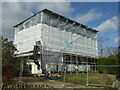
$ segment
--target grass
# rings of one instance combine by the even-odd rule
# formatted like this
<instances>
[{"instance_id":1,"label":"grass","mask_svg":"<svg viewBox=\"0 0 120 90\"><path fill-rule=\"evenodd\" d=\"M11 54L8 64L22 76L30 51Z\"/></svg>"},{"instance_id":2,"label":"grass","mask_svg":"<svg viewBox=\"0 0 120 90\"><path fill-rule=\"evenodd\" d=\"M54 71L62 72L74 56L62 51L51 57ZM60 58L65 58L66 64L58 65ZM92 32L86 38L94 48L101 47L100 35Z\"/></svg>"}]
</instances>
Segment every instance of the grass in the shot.
<instances>
[{"instance_id":1,"label":"grass","mask_svg":"<svg viewBox=\"0 0 120 90\"><path fill-rule=\"evenodd\" d=\"M50 86L43 84L45 85L36 84L32 83L34 84L26 83L14 83L10 84L3 84L3 88L2 86L3 90L7 90L5 89L9 90L10 88L10 90L17 89L15 90L20 89L29 88L27 89L32 88L40 88L38 89L43 88L52 88L54 87Z\"/></svg>"},{"instance_id":2,"label":"grass","mask_svg":"<svg viewBox=\"0 0 120 90\"><path fill-rule=\"evenodd\" d=\"M89 73L88 76L88 80L89 84L93 84L108 85L112 85L112 84L116 79L115 80L115 75L108 74L104 73ZM76 84L86 85L84 84L86 84L86 80L87 76L85 72L84 74L81 73L77 74L70 74L72 75L68 74L70 75L65 75L65 82ZM60 76L63 78L61 80L57 80L63 82L64 82L64 76Z\"/></svg>"}]
</instances>

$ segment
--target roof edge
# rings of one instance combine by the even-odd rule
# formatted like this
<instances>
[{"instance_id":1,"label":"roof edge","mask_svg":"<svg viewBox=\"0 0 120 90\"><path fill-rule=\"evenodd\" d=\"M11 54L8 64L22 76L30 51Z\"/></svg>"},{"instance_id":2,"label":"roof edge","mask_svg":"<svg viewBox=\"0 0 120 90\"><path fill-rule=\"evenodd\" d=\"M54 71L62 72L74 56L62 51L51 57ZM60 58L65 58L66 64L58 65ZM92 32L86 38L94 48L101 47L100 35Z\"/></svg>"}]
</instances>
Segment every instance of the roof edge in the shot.
<instances>
[{"instance_id":1,"label":"roof edge","mask_svg":"<svg viewBox=\"0 0 120 90\"><path fill-rule=\"evenodd\" d=\"M42 12L48 11L52 13L62 17L76 23L81 25L88 29L89 30L94 31L92 32L97 32L99 31L94 29L90 27L89 27L86 25L84 25L78 22L73 20L61 15L54 12L50 10L45 8L46 9L44 9L37 13L22 21L16 25L12 27L16 27L21 24L33 17L38 14Z\"/></svg>"}]
</instances>

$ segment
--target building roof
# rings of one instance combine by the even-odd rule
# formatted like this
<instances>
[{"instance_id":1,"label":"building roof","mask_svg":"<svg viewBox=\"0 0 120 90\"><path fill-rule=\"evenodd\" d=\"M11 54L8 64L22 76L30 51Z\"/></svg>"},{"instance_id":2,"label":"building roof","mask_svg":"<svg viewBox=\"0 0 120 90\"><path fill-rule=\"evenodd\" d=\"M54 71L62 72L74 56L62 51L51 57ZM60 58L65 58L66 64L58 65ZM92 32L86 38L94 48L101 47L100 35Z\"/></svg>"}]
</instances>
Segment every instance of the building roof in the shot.
<instances>
[{"instance_id":1,"label":"building roof","mask_svg":"<svg viewBox=\"0 0 120 90\"><path fill-rule=\"evenodd\" d=\"M42 12L49 12L53 14L61 17L65 19L67 19L72 22L74 22L79 25L80 25L88 30L95 32L99 32L98 31L87 26L77 22L66 17L56 13L52 11L47 9L44 9L39 12L28 18L16 25L13 27L16 27L28 20L38 14Z\"/></svg>"}]
</instances>

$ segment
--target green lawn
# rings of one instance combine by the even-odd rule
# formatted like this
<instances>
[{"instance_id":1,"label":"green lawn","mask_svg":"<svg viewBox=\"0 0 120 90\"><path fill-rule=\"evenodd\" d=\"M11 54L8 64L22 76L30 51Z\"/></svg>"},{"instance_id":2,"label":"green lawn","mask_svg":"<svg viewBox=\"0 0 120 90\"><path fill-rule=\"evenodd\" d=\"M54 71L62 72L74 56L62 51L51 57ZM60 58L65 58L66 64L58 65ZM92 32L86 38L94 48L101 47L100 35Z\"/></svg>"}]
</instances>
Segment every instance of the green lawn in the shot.
<instances>
[{"instance_id":1,"label":"green lawn","mask_svg":"<svg viewBox=\"0 0 120 90\"><path fill-rule=\"evenodd\" d=\"M112 84L116 79L115 80L115 75L108 74L104 73L89 73L88 76L88 80L90 84L95 84L108 85L112 85ZM81 73L77 74L70 74L72 75L68 74L70 75L65 75L65 82L76 84L78 84L85 85L86 83L86 77L87 79L86 73L83 74ZM63 82L64 82L64 76L60 76L63 78L61 80L57 80Z\"/></svg>"}]
</instances>

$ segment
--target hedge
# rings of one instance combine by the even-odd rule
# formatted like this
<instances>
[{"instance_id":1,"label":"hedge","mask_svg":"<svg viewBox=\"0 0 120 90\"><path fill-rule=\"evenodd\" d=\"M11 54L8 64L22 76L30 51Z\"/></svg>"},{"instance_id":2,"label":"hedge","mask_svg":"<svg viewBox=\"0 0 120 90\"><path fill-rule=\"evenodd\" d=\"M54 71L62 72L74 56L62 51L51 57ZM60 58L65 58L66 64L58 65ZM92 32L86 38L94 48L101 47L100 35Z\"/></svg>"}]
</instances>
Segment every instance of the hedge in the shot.
<instances>
[{"instance_id":1,"label":"hedge","mask_svg":"<svg viewBox=\"0 0 120 90\"><path fill-rule=\"evenodd\" d=\"M106 58L105 57L104 58L98 58L98 60L97 60L97 69L99 72L102 72L102 73L117 74L118 73L118 71L116 67L114 67L114 65L117 65L117 60L114 59L114 58L106 57ZM103 65L103 66L99 66L99 65ZM111 65L111 66L107 66L107 65ZM112 67L111 67L112 66Z\"/></svg>"}]
</instances>

